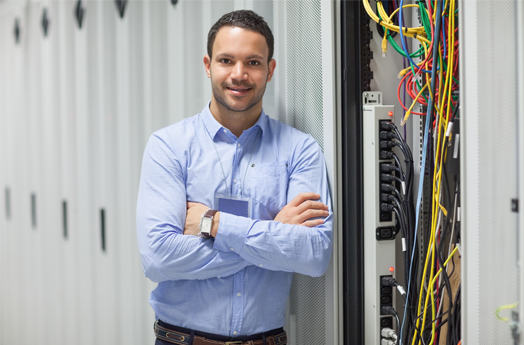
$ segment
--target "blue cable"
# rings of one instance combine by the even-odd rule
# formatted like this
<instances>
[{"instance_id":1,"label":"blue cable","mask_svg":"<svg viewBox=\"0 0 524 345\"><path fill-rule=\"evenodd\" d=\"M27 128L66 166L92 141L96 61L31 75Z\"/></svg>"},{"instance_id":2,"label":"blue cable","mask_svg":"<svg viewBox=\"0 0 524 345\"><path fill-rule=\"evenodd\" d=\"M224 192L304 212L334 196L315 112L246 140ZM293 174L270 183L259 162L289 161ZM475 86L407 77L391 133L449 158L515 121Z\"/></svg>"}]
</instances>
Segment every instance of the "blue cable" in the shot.
<instances>
[{"instance_id":1,"label":"blue cable","mask_svg":"<svg viewBox=\"0 0 524 345\"><path fill-rule=\"evenodd\" d=\"M444 42L443 47L444 51L443 52L443 61L446 57L446 53L447 54L445 41L447 36L446 31L445 21L445 17L444 16L440 16L442 17L442 22L443 38Z\"/></svg>"},{"instance_id":2,"label":"blue cable","mask_svg":"<svg viewBox=\"0 0 524 345\"><path fill-rule=\"evenodd\" d=\"M411 64L417 66L416 68L419 68L416 64L412 59L411 57L405 41L405 37L402 32L402 28L404 27L403 23L403 19L402 15L403 11L403 4L404 0L400 0L400 7L398 15L399 17L399 27L400 39L402 47L408 58ZM424 73L431 73L431 71L424 69L420 67Z\"/></svg>"},{"instance_id":3,"label":"blue cable","mask_svg":"<svg viewBox=\"0 0 524 345\"><path fill-rule=\"evenodd\" d=\"M418 227L423 187L425 171L427 150L427 145L429 138L429 129L431 114L432 113L434 100L432 99L429 103L426 115L425 134L425 139L423 145L423 151L418 193L417 198L415 232L410 267L406 300L402 324L399 336L400 340L399 344L402 345L402 337L410 294L410 290L413 262L418 231ZM434 96L437 67L438 61L434 61L431 73L431 85L432 93L430 97ZM435 36L433 42L433 51L437 51L440 37L439 33L440 31L440 20L436 20ZM442 9L442 0L437 0L436 16L441 15ZM402 5L403 0L401 0Z\"/></svg>"}]
</instances>

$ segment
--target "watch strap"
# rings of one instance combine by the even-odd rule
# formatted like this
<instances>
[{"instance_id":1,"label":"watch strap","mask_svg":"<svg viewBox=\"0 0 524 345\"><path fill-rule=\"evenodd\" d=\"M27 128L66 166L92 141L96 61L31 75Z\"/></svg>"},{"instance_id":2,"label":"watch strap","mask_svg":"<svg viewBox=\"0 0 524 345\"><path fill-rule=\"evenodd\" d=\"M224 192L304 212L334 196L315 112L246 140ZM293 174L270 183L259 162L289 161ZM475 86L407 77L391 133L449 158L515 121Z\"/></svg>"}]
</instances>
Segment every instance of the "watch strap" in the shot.
<instances>
[{"instance_id":1,"label":"watch strap","mask_svg":"<svg viewBox=\"0 0 524 345\"><path fill-rule=\"evenodd\" d=\"M200 224L200 231L198 235L200 237L206 238L211 238L212 236L211 237L212 220L217 210L209 209L202 215L202 218ZM207 223L206 229L202 229L203 225L203 223ZM209 223L204 221L205 218L209 219Z\"/></svg>"},{"instance_id":2,"label":"watch strap","mask_svg":"<svg viewBox=\"0 0 524 345\"><path fill-rule=\"evenodd\" d=\"M210 218L214 217L214 215L218 212L217 210L209 209L204 213L204 217Z\"/></svg>"}]
</instances>

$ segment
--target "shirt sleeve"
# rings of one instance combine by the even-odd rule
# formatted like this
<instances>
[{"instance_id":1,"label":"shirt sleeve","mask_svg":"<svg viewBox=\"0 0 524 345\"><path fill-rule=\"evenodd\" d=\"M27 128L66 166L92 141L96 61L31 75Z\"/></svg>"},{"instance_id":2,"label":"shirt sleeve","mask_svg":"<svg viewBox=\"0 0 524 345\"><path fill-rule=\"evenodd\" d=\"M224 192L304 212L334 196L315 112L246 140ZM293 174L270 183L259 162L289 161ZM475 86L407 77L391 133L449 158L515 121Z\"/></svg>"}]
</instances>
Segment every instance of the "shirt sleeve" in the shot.
<instances>
[{"instance_id":1,"label":"shirt sleeve","mask_svg":"<svg viewBox=\"0 0 524 345\"><path fill-rule=\"evenodd\" d=\"M227 253L235 252L247 261L253 264L270 270L295 272L315 277L324 274L328 267L332 248L332 238L333 216L326 169L323 155L318 143L309 135L300 151L296 155L290 176L287 193L287 199L288 203L301 192L314 192L321 195L320 201L329 206L330 213L323 224L312 228L298 225L283 224L276 221L262 221L221 213L218 232L213 247Z\"/></svg>"},{"instance_id":2,"label":"shirt sleeve","mask_svg":"<svg viewBox=\"0 0 524 345\"><path fill-rule=\"evenodd\" d=\"M192 279L203 279L229 276L252 264L240 257L237 253L220 251L214 248L211 240L207 240L192 236L183 235L187 207L185 178L181 165L166 133L162 136L157 132L151 136L146 147L144 155L137 204L137 229L138 243L144 274L154 282L169 280Z\"/></svg>"}]
</instances>

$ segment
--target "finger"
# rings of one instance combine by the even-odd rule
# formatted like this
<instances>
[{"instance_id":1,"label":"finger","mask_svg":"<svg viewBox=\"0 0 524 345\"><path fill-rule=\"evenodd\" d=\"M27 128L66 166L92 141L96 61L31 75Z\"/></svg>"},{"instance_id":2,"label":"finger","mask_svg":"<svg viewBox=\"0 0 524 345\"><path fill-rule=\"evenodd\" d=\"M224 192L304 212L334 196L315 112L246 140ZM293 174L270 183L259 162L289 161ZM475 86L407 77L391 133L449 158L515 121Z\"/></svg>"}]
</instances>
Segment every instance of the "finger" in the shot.
<instances>
[{"instance_id":1,"label":"finger","mask_svg":"<svg viewBox=\"0 0 524 345\"><path fill-rule=\"evenodd\" d=\"M309 209L299 215L298 219L298 223L302 223L313 218L323 217L322 218L329 216L329 212L325 210L317 210Z\"/></svg>"},{"instance_id":2,"label":"finger","mask_svg":"<svg viewBox=\"0 0 524 345\"><path fill-rule=\"evenodd\" d=\"M305 201L297 207L297 211L298 209L299 213L302 213L308 209L327 210L328 210L328 206L324 204L321 202L311 200L307 200Z\"/></svg>"},{"instance_id":3,"label":"finger","mask_svg":"<svg viewBox=\"0 0 524 345\"><path fill-rule=\"evenodd\" d=\"M318 219L314 220L310 220L302 223L301 225L308 227L314 227L320 225L324 223L324 220L322 219Z\"/></svg>"},{"instance_id":4,"label":"finger","mask_svg":"<svg viewBox=\"0 0 524 345\"><path fill-rule=\"evenodd\" d=\"M309 200L316 200L320 199L320 195L316 193L311 193L307 192L309 193L301 193L296 196L288 205L295 206L295 207L303 203L304 201Z\"/></svg>"}]
</instances>

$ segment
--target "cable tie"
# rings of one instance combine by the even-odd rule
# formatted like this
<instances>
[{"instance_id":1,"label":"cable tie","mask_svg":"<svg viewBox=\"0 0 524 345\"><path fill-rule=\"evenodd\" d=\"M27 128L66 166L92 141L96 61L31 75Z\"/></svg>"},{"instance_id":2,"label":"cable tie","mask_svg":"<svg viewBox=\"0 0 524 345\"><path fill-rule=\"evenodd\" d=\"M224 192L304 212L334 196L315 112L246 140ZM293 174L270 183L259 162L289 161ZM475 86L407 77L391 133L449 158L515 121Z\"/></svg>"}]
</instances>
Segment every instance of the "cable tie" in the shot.
<instances>
[{"instance_id":1,"label":"cable tie","mask_svg":"<svg viewBox=\"0 0 524 345\"><path fill-rule=\"evenodd\" d=\"M404 237L402 239L402 251L405 252L406 252L406 241Z\"/></svg>"},{"instance_id":2,"label":"cable tie","mask_svg":"<svg viewBox=\"0 0 524 345\"><path fill-rule=\"evenodd\" d=\"M450 134L452 130L453 126L453 122L449 122L447 128L446 135L444 136L449 137Z\"/></svg>"},{"instance_id":3,"label":"cable tie","mask_svg":"<svg viewBox=\"0 0 524 345\"><path fill-rule=\"evenodd\" d=\"M383 22L382 18L379 18L378 24L381 25L382 20Z\"/></svg>"},{"instance_id":4,"label":"cable tie","mask_svg":"<svg viewBox=\"0 0 524 345\"><path fill-rule=\"evenodd\" d=\"M403 28L405 28L405 32L407 35L408 31L408 27L407 26Z\"/></svg>"},{"instance_id":5,"label":"cable tie","mask_svg":"<svg viewBox=\"0 0 524 345\"><path fill-rule=\"evenodd\" d=\"M402 189L404 196L406 193L406 185L404 181L401 182Z\"/></svg>"},{"instance_id":6,"label":"cable tie","mask_svg":"<svg viewBox=\"0 0 524 345\"><path fill-rule=\"evenodd\" d=\"M417 35L417 33L414 33L414 34L413 38L416 39Z\"/></svg>"}]
</instances>

